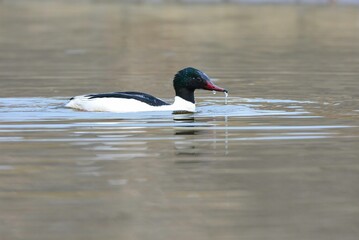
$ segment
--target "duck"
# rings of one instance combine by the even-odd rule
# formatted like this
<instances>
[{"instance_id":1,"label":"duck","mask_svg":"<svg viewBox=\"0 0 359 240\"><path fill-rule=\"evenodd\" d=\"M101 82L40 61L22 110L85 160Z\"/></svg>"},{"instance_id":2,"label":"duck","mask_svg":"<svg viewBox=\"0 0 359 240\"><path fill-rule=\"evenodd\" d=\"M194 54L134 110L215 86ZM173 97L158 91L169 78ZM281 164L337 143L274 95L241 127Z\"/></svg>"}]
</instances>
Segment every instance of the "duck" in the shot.
<instances>
[{"instance_id":1,"label":"duck","mask_svg":"<svg viewBox=\"0 0 359 240\"><path fill-rule=\"evenodd\" d=\"M65 106L66 107L82 111L99 112L133 112L156 111L190 112L195 112L196 110L194 93L196 89L200 89L228 93L226 89L216 86L204 72L192 67L186 67L176 73L173 79L173 85L175 92L174 102L171 104L149 94L135 91L115 92L90 94L72 97Z\"/></svg>"}]
</instances>

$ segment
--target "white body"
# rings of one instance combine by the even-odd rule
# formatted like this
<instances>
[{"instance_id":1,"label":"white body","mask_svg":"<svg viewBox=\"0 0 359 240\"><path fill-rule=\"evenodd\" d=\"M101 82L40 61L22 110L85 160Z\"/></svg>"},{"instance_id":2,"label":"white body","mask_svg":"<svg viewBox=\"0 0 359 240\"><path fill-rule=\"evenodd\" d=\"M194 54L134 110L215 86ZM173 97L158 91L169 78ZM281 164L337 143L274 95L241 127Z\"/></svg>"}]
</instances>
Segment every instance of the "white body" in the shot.
<instances>
[{"instance_id":1,"label":"white body","mask_svg":"<svg viewBox=\"0 0 359 240\"><path fill-rule=\"evenodd\" d=\"M173 104L169 105L157 106L152 106L143 102L134 99L118 98L90 98L84 95L85 96L76 96L64 106L80 110L88 111L111 112L131 112L154 111L182 111L195 112L195 104L191 102L185 100L180 97L176 96Z\"/></svg>"}]
</instances>

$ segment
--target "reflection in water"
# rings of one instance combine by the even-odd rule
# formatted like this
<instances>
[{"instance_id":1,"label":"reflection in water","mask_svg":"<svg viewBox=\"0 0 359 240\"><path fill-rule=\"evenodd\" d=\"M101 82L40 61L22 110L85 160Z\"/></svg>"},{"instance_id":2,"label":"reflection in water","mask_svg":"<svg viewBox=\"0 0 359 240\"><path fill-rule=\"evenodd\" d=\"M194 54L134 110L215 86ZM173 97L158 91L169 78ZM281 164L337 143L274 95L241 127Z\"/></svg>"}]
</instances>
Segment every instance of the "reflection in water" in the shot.
<instances>
[{"instance_id":1,"label":"reflection in water","mask_svg":"<svg viewBox=\"0 0 359 240\"><path fill-rule=\"evenodd\" d=\"M206 136L210 135L214 136L210 139L213 139L212 147L216 149L216 131L217 131L215 123L211 124L205 123L201 123L201 119L197 122L195 122L195 115L192 113L188 114L174 114L174 118L175 123L180 123L180 125L174 127L175 135L184 135L186 136L185 140L175 141L175 148L178 154L200 155L204 150L195 146L199 145L198 136L191 136L194 135L202 135ZM228 117L224 115L224 139L225 137L224 147L227 155L228 151Z\"/></svg>"},{"instance_id":2,"label":"reflection in water","mask_svg":"<svg viewBox=\"0 0 359 240\"><path fill-rule=\"evenodd\" d=\"M179 126L175 127L174 126L175 134L178 135L193 135L200 131L197 128L196 130L197 125L192 124L190 124L195 122L195 118L193 113L188 113L180 114L177 113L173 114L173 119L175 123L179 123Z\"/></svg>"},{"instance_id":3,"label":"reflection in water","mask_svg":"<svg viewBox=\"0 0 359 240\"><path fill-rule=\"evenodd\" d=\"M196 148L196 144L192 140L196 138L192 135L202 134L200 133L205 130L200 130L198 129L199 125L195 124L192 124L195 122L195 118L193 113L187 113L189 114L183 113L185 114L174 114L173 117L175 123L179 123L180 125L174 127L175 135L186 135L185 139L182 139L174 142L175 147L177 156L178 155L197 155L201 154L201 150ZM202 126L206 127L205 125Z\"/></svg>"}]
</instances>

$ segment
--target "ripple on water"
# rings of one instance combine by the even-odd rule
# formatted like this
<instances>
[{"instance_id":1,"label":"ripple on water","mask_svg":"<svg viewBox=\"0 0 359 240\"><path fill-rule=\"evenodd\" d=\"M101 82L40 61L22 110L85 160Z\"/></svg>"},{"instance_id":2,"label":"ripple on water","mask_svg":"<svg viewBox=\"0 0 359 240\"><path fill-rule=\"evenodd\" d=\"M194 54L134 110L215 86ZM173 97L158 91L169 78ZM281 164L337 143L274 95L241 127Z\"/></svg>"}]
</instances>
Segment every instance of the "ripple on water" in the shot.
<instances>
[{"instance_id":1,"label":"ripple on water","mask_svg":"<svg viewBox=\"0 0 359 240\"><path fill-rule=\"evenodd\" d=\"M265 99L257 98L251 99L247 98L227 97L227 104L224 104L225 97L203 97L198 99L198 113L183 115L174 115L170 112L115 113L97 112L85 112L77 111L63 107L67 100L60 98L0 98L0 131L5 135L0 138L1 142L9 141L16 142L25 141L24 134L44 132L52 133L70 131L67 135L59 137L44 137L40 135L32 138L26 138L26 141L45 142L45 141L74 142L80 141L85 142L93 142L100 141L104 142L125 141L131 140L136 141L175 141L181 139L180 134L195 134L199 132L208 130L225 132L226 137L213 136L209 139L232 141L247 140L309 139L335 137L334 129L347 128L351 126L322 124L310 119L319 118L308 111L307 107L316 103L308 101ZM237 135L244 132L254 132L250 137ZM168 135L167 131L175 129L177 135ZM150 129L154 129L151 136L145 135ZM205 138L197 141L207 141ZM304 123L305 118L309 119ZM242 119L247 119L245 123Z\"/></svg>"}]
</instances>

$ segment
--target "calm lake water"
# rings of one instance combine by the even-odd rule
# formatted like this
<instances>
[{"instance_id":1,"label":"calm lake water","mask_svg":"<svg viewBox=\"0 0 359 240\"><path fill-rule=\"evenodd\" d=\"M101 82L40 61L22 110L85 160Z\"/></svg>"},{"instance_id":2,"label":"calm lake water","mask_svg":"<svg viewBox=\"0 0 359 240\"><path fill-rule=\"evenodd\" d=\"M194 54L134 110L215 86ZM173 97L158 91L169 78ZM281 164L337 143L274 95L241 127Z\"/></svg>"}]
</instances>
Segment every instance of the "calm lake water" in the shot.
<instances>
[{"instance_id":1,"label":"calm lake water","mask_svg":"<svg viewBox=\"0 0 359 240\"><path fill-rule=\"evenodd\" d=\"M247 5L135 5L61 2L53 3L19 3L6 1L0 5L0 240L70 240L74 239L179 240L291 239L356 240L359 234L359 101L359 8L351 6ZM198 112L190 115L174 115L170 112L130 114L80 112L62 107L70 96L89 93L128 90L144 91L169 101L173 99L172 76L185 66L193 66L202 70L230 92L227 105L223 94L204 91L197 91Z\"/></svg>"}]
</instances>

